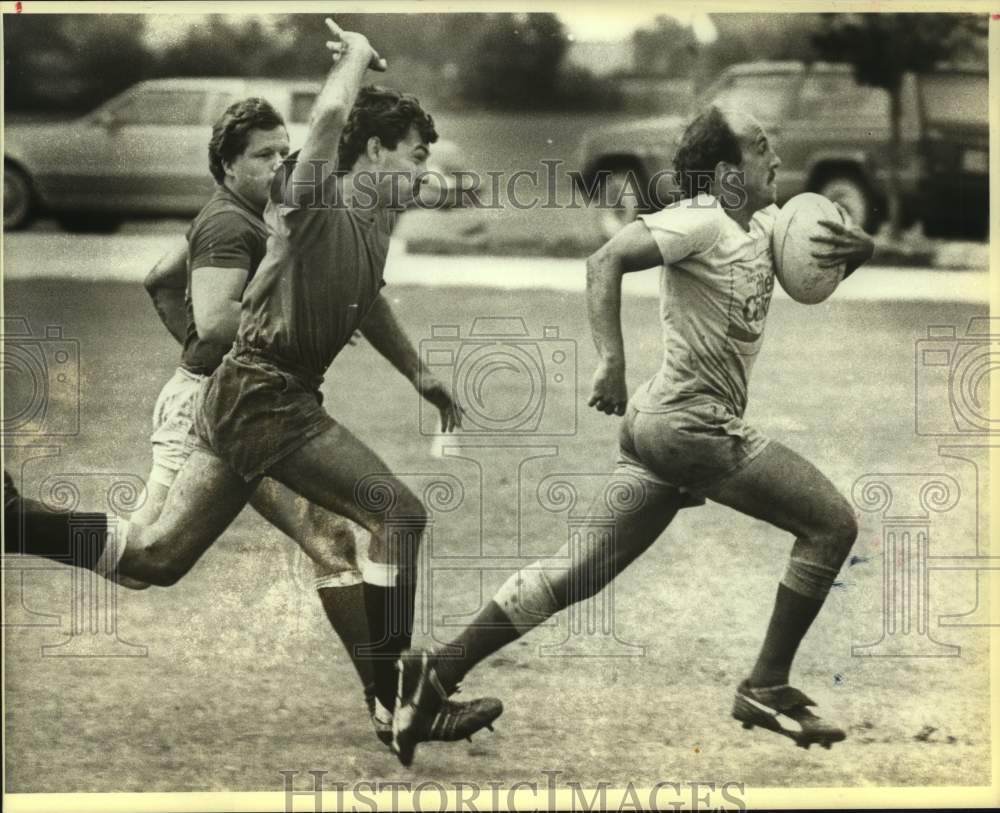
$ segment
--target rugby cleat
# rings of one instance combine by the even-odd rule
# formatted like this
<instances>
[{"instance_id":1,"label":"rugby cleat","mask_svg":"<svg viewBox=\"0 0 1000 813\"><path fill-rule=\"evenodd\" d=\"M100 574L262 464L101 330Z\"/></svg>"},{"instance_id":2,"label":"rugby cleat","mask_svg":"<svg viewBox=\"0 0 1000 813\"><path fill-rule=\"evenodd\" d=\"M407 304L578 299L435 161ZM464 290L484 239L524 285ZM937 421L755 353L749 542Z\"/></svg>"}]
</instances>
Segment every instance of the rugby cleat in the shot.
<instances>
[{"instance_id":1,"label":"rugby cleat","mask_svg":"<svg viewBox=\"0 0 1000 813\"><path fill-rule=\"evenodd\" d=\"M473 734L484 728L493 731L492 724L503 712L503 705L499 699L488 697L473 700L469 702L443 701L441 708L435 716L427 740L448 742L466 739L470 741ZM392 725L393 715L375 700L375 696L366 694L366 702L369 714L377 738L386 746L392 748Z\"/></svg>"},{"instance_id":2,"label":"rugby cleat","mask_svg":"<svg viewBox=\"0 0 1000 813\"><path fill-rule=\"evenodd\" d=\"M502 702L495 698L481 698L468 703L458 703L448 699L449 692L441 684L434 667L436 656L427 650L409 650L402 655L397 663L398 681L396 708L393 716L392 749L404 766L409 767L412 763L419 742L471 739L472 734L485 727L492 731L492 723L503 711Z\"/></svg>"},{"instance_id":3,"label":"rugby cleat","mask_svg":"<svg viewBox=\"0 0 1000 813\"><path fill-rule=\"evenodd\" d=\"M498 698L485 697L466 702L457 702L449 699L444 701L432 724L428 740L449 742L465 739L471 741L471 735L484 728L493 731L492 723L503 713L503 704Z\"/></svg>"},{"instance_id":4,"label":"rugby cleat","mask_svg":"<svg viewBox=\"0 0 1000 813\"><path fill-rule=\"evenodd\" d=\"M749 686L744 680L737 689L732 713L733 717L742 723L744 729L751 729L757 726L788 737L800 747L807 749L815 742L827 749L846 738L844 731L812 713L808 707L817 705L801 691L787 685L761 688Z\"/></svg>"}]
</instances>

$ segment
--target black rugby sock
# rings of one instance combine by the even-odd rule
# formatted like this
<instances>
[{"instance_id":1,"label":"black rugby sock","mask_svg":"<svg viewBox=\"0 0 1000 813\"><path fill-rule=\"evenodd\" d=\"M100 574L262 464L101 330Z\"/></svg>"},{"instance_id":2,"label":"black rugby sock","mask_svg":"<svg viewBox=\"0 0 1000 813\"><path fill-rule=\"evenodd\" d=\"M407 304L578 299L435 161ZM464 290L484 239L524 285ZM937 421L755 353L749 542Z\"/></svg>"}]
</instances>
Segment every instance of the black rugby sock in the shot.
<instances>
[{"instance_id":1,"label":"black rugby sock","mask_svg":"<svg viewBox=\"0 0 1000 813\"><path fill-rule=\"evenodd\" d=\"M38 501L17 495L12 498L5 494L4 523L4 554L23 554L39 556L64 564L93 569L103 553L107 539L108 518L106 514L85 512L61 512L51 510Z\"/></svg>"},{"instance_id":2,"label":"black rugby sock","mask_svg":"<svg viewBox=\"0 0 1000 813\"><path fill-rule=\"evenodd\" d=\"M373 666L366 648L371 642L365 603L365 586L360 583L344 586L328 586L316 588L330 625L342 641L346 649L363 686L367 687L374 682Z\"/></svg>"},{"instance_id":3,"label":"black rugby sock","mask_svg":"<svg viewBox=\"0 0 1000 813\"><path fill-rule=\"evenodd\" d=\"M435 670L445 689L451 692L470 670L477 664L523 635L513 625L505 611L492 599L471 624L464 628L454 640L445 648L438 651L438 658Z\"/></svg>"},{"instance_id":4,"label":"black rugby sock","mask_svg":"<svg viewBox=\"0 0 1000 813\"><path fill-rule=\"evenodd\" d=\"M390 710L394 709L397 685L396 661L401 653L411 645L416 587L415 573L400 571L393 586L387 587L364 582L364 600L371 643L371 659L376 695L384 707Z\"/></svg>"},{"instance_id":5,"label":"black rugby sock","mask_svg":"<svg viewBox=\"0 0 1000 813\"><path fill-rule=\"evenodd\" d=\"M759 657L749 678L750 686L762 687L780 685L788 682L791 666L800 644L823 604L822 600L805 596L794 591L783 584L779 584L774 607Z\"/></svg>"}]
</instances>

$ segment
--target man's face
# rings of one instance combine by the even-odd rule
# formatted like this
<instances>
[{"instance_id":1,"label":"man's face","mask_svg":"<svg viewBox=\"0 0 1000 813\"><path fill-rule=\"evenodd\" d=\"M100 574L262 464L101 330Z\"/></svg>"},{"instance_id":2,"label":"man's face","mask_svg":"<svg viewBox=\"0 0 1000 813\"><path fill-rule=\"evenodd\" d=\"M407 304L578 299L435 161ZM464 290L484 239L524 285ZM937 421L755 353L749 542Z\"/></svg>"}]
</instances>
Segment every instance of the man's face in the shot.
<instances>
[{"instance_id":1,"label":"man's face","mask_svg":"<svg viewBox=\"0 0 1000 813\"><path fill-rule=\"evenodd\" d=\"M254 129L250 131L245 150L230 163L225 165L226 177L226 185L255 205L263 209L267 202L271 182L277 169L288 155L290 149L287 131L282 125L270 130Z\"/></svg>"},{"instance_id":2,"label":"man's face","mask_svg":"<svg viewBox=\"0 0 1000 813\"><path fill-rule=\"evenodd\" d=\"M422 139L416 128L411 128L406 137L400 141L394 150L387 149L383 146L373 169L376 173L380 198L395 207L406 207L414 201L427 171L427 161L430 154L430 148Z\"/></svg>"},{"instance_id":3,"label":"man's face","mask_svg":"<svg viewBox=\"0 0 1000 813\"><path fill-rule=\"evenodd\" d=\"M739 168L742 175L742 185L738 179L736 186L742 186L742 191L750 211L756 211L776 202L777 195L776 172L781 162L774 150L766 133L760 123L751 116L729 118L730 125L740 140L743 160Z\"/></svg>"}]
</instances>

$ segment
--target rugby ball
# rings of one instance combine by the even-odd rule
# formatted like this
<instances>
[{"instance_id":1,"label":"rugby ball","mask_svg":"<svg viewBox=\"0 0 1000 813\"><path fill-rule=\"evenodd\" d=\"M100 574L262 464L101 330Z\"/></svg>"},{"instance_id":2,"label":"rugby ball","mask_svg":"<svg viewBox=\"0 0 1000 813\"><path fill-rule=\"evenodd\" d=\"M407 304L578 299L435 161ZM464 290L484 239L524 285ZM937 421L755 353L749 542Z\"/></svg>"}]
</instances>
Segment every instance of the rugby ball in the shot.
<instances>
[{"instance_id":1,"label":"rugby ball","mask_svg":"<svg viewBox=\"0 0 1000 813\"><path fill-rule=\"evenodd\" d=\"M831 200L817 193L803 193L791 198L778 212L772 235L772 249L776 275L783 289L795 301L805 304L816 304L828 298L843 279L847 263L823 268L811 253L829 250L829 245L811 241L812 237L833 234L828 228L819 224L820 219L844 223L844 216Z\"/></svg>"}]
</instances>

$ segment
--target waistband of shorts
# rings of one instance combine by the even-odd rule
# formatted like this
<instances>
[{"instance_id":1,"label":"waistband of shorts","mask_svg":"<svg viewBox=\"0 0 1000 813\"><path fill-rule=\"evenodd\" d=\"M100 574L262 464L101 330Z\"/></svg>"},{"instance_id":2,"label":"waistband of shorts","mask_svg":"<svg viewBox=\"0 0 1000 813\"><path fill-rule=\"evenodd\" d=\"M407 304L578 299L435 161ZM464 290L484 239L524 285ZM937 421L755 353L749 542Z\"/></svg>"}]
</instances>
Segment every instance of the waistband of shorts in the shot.
<instances>
[{"instance_id":1,"label":"waistband of shorts","mask_svg":"<svg viewBox=\"0 0 1000 813\"><path fill-rule=\"evenodd\" d=\"M703 406L720 406L737 417L743 418L744 409L739 409L729 400L713 394L701 393L684 395L665 403L657 404L650 404L639 398L630 399L629 408L634 412L649 414L665 414Z\"/></svg>"},{"instance_id":2,"label":"waistband of shorts","mask_svg":"<svg viewBox=\"0 0 1000 813\"><path fill-rule=\"evenodd\" d=\"M313 391L319 391L324 379L322 375L318 375L302 366L272 352L251 345L235 344L231 352L233 358L242 362L253 363L257 362L270 365L293 376L307 389Z\"/></svg>"}]
</instances>

